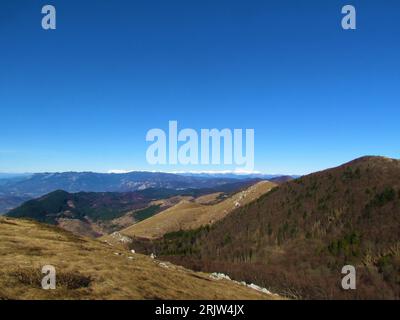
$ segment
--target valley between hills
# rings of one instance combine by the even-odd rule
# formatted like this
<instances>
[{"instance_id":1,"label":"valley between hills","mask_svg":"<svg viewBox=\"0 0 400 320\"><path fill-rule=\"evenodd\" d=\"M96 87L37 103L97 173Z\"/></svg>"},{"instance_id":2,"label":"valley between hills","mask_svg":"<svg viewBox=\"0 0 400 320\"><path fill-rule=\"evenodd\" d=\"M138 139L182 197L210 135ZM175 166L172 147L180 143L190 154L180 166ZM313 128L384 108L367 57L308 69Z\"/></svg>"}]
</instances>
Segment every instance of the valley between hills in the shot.
<instances>
[{"instance_id":1,"label":"valley between hills","mask_svg":"<svg viewBox=\"0 0 400 320\"><path fill-rule=\"evenodd\" d=\"M124 177L116 175L108 176L88 174L52 174L45 178L41 175L0 183L4 194L34 197L11 210L0 220L0 248L2 271L0 287L0 298L7 299L289 299L400 299L400 160L372 156L357 159L340 166L301 177L274 177L273 181L259 178L184 177L172 175L131 174ZM60 288L51 292L40 289L40 267L44 264L54 264L59 271ZM341 268L349 263L357 268L357 290L343 290L340 285L342 277ZM25 192L29 190L43 190L34 195ZM134 178L143 179L135 183Z\"/></svg>"}]
</instances>

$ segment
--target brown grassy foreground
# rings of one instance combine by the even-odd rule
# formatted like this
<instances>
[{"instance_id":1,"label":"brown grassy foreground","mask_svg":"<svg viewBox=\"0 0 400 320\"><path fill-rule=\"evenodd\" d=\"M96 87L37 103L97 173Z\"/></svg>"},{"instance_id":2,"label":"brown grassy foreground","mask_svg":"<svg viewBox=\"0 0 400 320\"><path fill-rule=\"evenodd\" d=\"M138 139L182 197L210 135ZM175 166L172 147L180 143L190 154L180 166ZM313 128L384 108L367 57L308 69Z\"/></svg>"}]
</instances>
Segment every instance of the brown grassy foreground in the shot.
<instances>
[{"instance_id":1,"label":"brown grassy foreground","mask_svg":"<svg viewBox=\"0 0 400 320\"><path fill-rule=\"evenodd\" d=\"M30 221L0 217L0 299L268 299L275 298L227 280L213 280L207 273L198 273L167 263L162 263L149 257L113 247L100 241L77 237L59 228ZM40 284L43 276L40 271L43 265L53 265L57 272L57 290L42 290Z\"/></svg>"},{"instance_id":2,"label":"brown grassy foreground","mask_svg":"<svg viewBox=\"0 0 400 320\"><path fill-rule=\"evenodd\" d=\"M215 202L215 197L219 194L213 194L201 197L193 201L184 200L172 207L152 217L131 226L121 231L121 233L128 236L152 239L160 238L167 233L182 230L188 230L211 224L220 220L239 207L241 207L257 199L271 190L276 184L266 181L262 181L215 204L209 204Z\"/></svg>"}]
</instances>

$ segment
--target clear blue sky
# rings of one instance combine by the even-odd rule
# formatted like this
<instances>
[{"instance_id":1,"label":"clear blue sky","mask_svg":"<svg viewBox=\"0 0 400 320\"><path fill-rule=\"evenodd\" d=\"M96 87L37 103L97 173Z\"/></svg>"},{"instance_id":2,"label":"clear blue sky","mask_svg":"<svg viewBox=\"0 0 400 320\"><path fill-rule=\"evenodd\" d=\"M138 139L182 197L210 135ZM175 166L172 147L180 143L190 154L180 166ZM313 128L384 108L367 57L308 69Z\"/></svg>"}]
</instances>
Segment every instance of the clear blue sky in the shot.
<instances>
[{"instance_id":1,"label":"clear blue sky","mask_svg":"<svg viewBox=\"0 0 400 320\"><path fill-rule=\"evenodd\" d=\"M2 0L0 6L0 172L24 172L82 170L107 171L113 169L176 170L227 169L223 167L152 167L146 163L146 131L152 128L167 128L169 120L177 120L181 128L255 128L255 169L263 172L302 174L337 165L360 156L370 154L399 158L400 136L400 2L396 0L328 1L182 0L110 1L66 0L38 1ZM52 3L57 8L57 31L44 31L41 27L41 6ZM344 31L341 27L341 7L352 3L357 9L357 31Z\"/></svg>"}]
</instances>

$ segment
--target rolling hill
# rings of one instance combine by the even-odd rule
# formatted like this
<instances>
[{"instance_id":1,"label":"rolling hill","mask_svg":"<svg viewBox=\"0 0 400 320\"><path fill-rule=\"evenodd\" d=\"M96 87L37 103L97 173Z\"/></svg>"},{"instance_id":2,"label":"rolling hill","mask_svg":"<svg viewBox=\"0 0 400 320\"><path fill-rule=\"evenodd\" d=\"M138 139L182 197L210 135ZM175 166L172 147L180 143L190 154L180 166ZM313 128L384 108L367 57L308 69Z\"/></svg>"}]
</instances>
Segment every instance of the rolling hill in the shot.
<instances>
[{"instance_id":1,"label":"rolling hill","mask_svg":"<svg viewBox=\"0 0 400 320\"><path fill-rule=\"evenodd\" d=\"M238 179L224 178L191 177L168 173L156 172L133 172L118 174L110 173L80 172L64 172L60 173L37 173L18 180L12 179L8 180L0 185L0 193L36 197L58 190L63 190L71 193L82 192L130 192L152 188L175 189L186 189L191 188L195 189L204 188L210 188L237 181Z\"/></svg>"},{"instance_id":2,"label":"rolling hill","mask_svg":"<svg viewBox=\"0 0 400 320\"><path fill-rule=\"evenodd\" d=\"M57 227L26 220L0 217L0 253L1 259L0 282L0 300L75 299L198 299L275 299L279 297L257 291L232 281L216 279L209 274L195 272L142 255L119 249L97 240L78 237ZM41 281L44 276L40 271L44 265L53 265L56 269L56 290L42 290Z\"/></svg>"},{"instance_id":3,"label":"rolling hill","mask_svg":"<svg viewBox=\"0 0 400 320\"><path fill-rule=\"evenodd\" d=\"M260 181L261 179L248 177L250 178L241 177L240 179L231 177L195 176L186 176L175 174L156 172L133 172L117 174L113 173L77 172L62 172L60 173L44 173L13 175L2 174L0 177L0 214L5 213L21 204L26 200L36 198L58 190L63 190L70 193L85 192L129 192L140 191L148 189L170 189L175 190L223 188L245 183L249 181Z\"/></svg>"},{"instance_id":4,"label":"rolling hill","mask_svg":"<svg viewBox=\"0 0 400 320\"><path fill-rule=\"evenodd\" d=\"M363 157L337 167L312 174L284 183L258 199L236 210L212 226L166 234L162 239L151 241L137 241L131 246L144 252L151 250L169 260L196 270L211 271L218 270L226 273L238 280L253 281L283 295L297 298L330 299L400 299L400 160L379 157ZM342 278L341 269L346 264L355 265L357 272L357 290L343 291L340 284Z\"/></svg>"},{"instance_id":5,"label":"rolling hill","mask_svg":"<svg viewBox=\"0 0 400 320\"><path fill-rule=\"evenodd\" d=\"M215 193L200 197L196 199L185 199L174 206L155 215L150 218L133 225L121 231L121 234L131 237L136 237L153 239L162 237L164 234L175 231L193 229L206 225L212 224L221 219L237 208L245 205L261 196L271 190L276 185L267 181L262 181L234 194L229 196L219 193Z\"/></svg>"},{"instance_id":6,"label":"rolling hill","mask_svg":"<svg viewBox=\"0 0 400 320\"><path fill-rule=\"evenodd\" d=\"M257 181L233 181L214 188L177 190L171 189L159 189L151 188L138 191L121 193L113 192L85 192L71 193L61 190L57 190L39 198L27 201L20 206L8 212L7 216L18 218L29 218L41 222L55 224L78 235L97 237L125 227L142 220L146 219L188 197L196 197L215 193L217 190L222 193L231 193L253 184Z\"/></svg>"}]
</instances>

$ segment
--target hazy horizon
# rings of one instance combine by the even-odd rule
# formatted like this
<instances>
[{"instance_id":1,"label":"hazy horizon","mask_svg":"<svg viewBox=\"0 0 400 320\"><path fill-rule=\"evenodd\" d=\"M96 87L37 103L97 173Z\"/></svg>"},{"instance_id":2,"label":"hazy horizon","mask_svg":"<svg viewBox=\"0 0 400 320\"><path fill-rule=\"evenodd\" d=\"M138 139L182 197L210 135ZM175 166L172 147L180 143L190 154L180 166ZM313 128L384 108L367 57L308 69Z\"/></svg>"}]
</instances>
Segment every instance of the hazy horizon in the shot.
<instances>
[{"instance_id":1,"label":"hazy horizon","mask_svg":"<svg viewBox=\"0 0 400 320\"><path fill-rule=\"evenodd\" d=\"M160 170L153 170L131 169L112 169L105 171L84 170L80 171L73 170L57 171L46 171L24 172L0 172L0 175L22 175L50 173L85 173L87 172L91 173L112 174L122 174L136 172L163 173L178 174L205 174L216 175L231 174L240 176L241 175L245 176L248 175L263 175L278 176L282 175L295 176L301 176L328 169L342 165L351 161L359 158L368 156L377 157L384 157L386 156L370 155L366 155L352 159L348 159L347 161L328 167L304 173L282 172L263 172L254 170L254 171L228 170L178 170L174 171Z\"/></svg>"}]
</instances>

